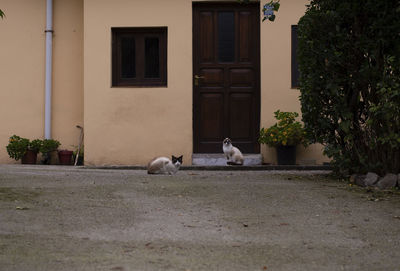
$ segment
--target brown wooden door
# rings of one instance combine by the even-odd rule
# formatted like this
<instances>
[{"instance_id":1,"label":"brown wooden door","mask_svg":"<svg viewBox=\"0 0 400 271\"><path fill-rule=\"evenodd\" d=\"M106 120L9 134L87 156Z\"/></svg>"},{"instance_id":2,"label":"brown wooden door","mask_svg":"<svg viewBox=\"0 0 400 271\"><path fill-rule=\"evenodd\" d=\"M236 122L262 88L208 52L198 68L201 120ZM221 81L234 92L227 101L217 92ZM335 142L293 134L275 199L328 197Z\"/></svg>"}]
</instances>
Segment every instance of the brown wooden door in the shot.
<instances>
[{"instance_id":1,"label":"brown wooden door","mask_svg":"<svg viewBox=\"0 0 400 271\"><path fill-rule=\"evenodd\" d=\"M259 153L260 148L257 140L259 132L260 94L260 74L259 3L244 5L236 3L225 4L221 3L208 3L193 3L193 67L194 147L194 153L222 153L222 140L226 137L230 137L235 145L244 153Z\"/></svg>"}]
</instances>

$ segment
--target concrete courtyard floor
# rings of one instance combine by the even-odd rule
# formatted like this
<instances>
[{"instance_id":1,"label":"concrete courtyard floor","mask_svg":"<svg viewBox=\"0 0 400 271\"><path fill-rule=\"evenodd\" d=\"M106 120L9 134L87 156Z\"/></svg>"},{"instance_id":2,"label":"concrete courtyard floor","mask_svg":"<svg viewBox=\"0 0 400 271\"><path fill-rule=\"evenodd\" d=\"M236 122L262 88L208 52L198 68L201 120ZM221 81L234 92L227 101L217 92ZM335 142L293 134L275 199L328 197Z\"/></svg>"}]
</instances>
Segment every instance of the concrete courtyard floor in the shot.
<instances>
[{"instance_id":1,"label":"concrete courtyard floor","mask_svg":"<svg viewBox=\"0 0 400 271\"><path fill-rule=\"evenodd\" d=\"M174 176L148 176L144 170L123 170L91 169L55 166L0 165L0 270L53 270L180 270L184 271L211 270L400 270L400 197L398 192L378 192L354 187L343 181L331 180L325 171L202 171L190 170L180 171Z\"/></svg>"}]
</instances>

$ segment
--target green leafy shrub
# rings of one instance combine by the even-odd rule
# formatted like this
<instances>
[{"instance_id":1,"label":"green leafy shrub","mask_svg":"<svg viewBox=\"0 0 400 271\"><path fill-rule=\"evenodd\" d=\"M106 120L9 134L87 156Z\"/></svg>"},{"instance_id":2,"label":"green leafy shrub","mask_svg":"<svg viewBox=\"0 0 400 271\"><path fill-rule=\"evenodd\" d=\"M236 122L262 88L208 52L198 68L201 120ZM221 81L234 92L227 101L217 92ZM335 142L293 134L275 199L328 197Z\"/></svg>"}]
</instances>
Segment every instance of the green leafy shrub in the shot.
<instances>
[{"instance_id":1,"label":"green leafy shrub","mask_svg":"<svg viewBox=\"0 0 400 271\"><path fill-rule=\"evenodd\" d=\"M267 129L263 128L260 131L259 142L262 144L266 144L271 147L284 146L295 146L301 144L307 145L307 141L305 139L305 131L302 125L298 120L297 122L295 118L299 116L297 112L282 112L279 110L274 112L275 118L279 121Z\"/></svg>"},{"instance_id":2,"label":"green leafy shrub","mask_svg":"<svg viewBox=\"0 0 400 271\"><path fill-rule=\"evenodd\" d=\"M14 135L9 138L9 143L6 147L8 153L10 157L18 161L19 160L26 154L27 150L31 150L37 153L42 145L42 141L40 139L36 139L32 141L26 138L19 137L19 136Z\"/></svg>"},{"instance_id":3,"label":"green leafy shrub","mask_svg":"<svg viewBox=\"0 0 400 271\"><path fill-rule=\"evenodd\" d=\"M380 174L390 172L397 174L400 170L400 34L400 2L396 0L387 0L383 1L369 0L362 1L356 0L311 0L305 15L300 20L298 26L298 55L302 112L302 118L310 140L324 144L326 154L333 159L333 164L338 172L347 173L373 171Z\"/></svg>"},{"instance_id":4,"label":"green leafy shrub","mask_svg":"<svg viewBox=\"0 0 400 271\"><path fill-rule=\"evenodd\" d=\"M36 153L38 153L40 150L42 146L43 142L43 141L39 139L36 139L29 142L29 149L35 152Z\"/></svg>"},{"instance_id":5,"label":"green leafy shrub","mask_svg":"<svg viewBox=\"0 0 400 271\"><path fill-rule=\"evenodd\" d=\"M57 150L58 148L61 144L59 141L52 139L44 139L41 146L40 151L43 155L44 154Z\"/></svg>"}]
</instances>

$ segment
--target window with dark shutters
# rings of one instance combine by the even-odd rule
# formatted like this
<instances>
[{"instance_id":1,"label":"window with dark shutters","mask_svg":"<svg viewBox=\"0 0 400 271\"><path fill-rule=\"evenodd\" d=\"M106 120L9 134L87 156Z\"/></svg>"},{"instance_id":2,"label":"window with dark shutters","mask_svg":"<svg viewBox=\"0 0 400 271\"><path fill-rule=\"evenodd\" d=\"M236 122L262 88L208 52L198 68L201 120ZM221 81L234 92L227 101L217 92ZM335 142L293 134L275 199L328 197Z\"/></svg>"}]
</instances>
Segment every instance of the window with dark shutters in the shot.
<instances>
[{"instance_id":1,"label":"window with dark shutters","mask_svg":"<svg viewBox=\"0 0 400 271\"><path fill-rule=\"evenodd\" d=\"M112 28L112 86L163 86L167 86L167 27L126 27L122 28Z\"/></svg>"}]
</instances>

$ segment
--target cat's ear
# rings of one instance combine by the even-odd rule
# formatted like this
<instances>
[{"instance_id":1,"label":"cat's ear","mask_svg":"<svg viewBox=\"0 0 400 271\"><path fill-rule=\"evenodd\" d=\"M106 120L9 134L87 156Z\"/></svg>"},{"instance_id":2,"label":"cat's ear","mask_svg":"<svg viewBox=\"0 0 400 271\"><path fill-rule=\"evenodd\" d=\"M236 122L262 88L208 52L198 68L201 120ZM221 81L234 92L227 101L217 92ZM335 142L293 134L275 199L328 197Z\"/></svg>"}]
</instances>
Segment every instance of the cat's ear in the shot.
<instances>
[{"instance_id":1,"label":"cat's ear","mask_svg":"<svg viewBox=\"0 0 400 271\"><path fill-rule=\"evenodd\" d=\"M182 163L183 159L183 155L182 155L176 159L181 163Z\"/></svg>"},{"instance_id":2,"label":"cat's ear","mask_svg":"<svg viewBox=\"0 0 400 271\"><path fill-rule=\"evenodd\" d=\"M177 156L176 158L173 154L172 156L172 160L177 160Z\"/></svg>"}]
</instances>

